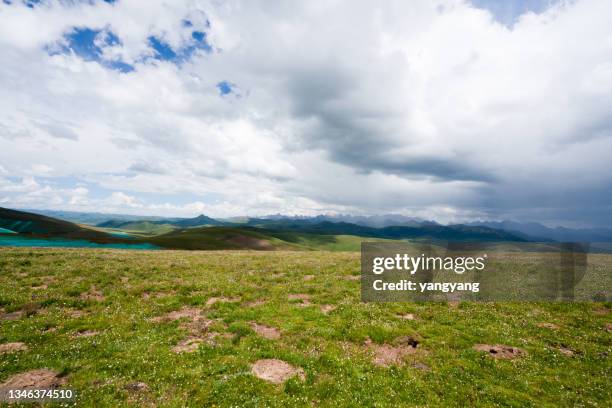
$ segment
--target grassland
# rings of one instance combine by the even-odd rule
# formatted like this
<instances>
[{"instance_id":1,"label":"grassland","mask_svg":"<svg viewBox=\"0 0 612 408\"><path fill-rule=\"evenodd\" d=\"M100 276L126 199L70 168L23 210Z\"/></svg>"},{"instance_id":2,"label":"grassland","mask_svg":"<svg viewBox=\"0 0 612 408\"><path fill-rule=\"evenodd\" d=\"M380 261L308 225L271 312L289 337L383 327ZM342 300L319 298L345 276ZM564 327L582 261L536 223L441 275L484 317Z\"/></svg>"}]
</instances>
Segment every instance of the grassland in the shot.
<instances>
[{"instance_id":1,"label":"grassland","mask_svg":"<svg viewBox=\"0 0 612 408\"><path fill-rule=\"evenodd\" d=\"M13 375L44 367L58 372L64 387L76 390L78 406L341 406L608 406L612 398L610 354L612 350L610 304L598 303L410 303L364 304L359 299L359 254L347 252L275 251L128 251L124 250L0 248L0 344L22 342L27 349L0 354L0 384ZM303 371L303 380L296 376L278 385L254 377L250 366L259 359L280 359ZM407 337L415 344L415 351L388 365L376 361L376 352ZM474 344L504 344L519 348L525 353L513 359L496 359L474 349ZM612 271L612 255L590 255L589 267ZM254 322L279 334L268 338L256 332ZM186 339L200 339L186 352L174 353Z\"/></svg>"}]
</instances>

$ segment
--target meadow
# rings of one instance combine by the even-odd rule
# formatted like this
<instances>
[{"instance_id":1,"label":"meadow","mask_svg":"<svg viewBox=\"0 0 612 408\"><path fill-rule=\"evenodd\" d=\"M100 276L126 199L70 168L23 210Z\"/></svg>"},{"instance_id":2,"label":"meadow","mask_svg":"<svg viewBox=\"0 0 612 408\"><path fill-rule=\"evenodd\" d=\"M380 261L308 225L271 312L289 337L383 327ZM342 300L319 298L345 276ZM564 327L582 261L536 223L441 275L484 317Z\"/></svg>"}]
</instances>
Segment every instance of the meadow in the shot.
<instances>
[{"instance_id":1,"label":"meadow","mask_svg":"<svg viewBox=\"0 0 612 408\"><path fill-rule=\"evenodd\" d=\"M0 388L33 371L49 385L75 390L77 398L66 406L196 406L314 406L333 407L372 406L608 406L612 398L610 354L612 350L612 306L608 303L476 303L472 302L368 303L360 302L359 252L297 251L140 251L80 248L0 248ZM589 255L589 268L612 272L612 255Z\"/></svg>"}]
</instances>

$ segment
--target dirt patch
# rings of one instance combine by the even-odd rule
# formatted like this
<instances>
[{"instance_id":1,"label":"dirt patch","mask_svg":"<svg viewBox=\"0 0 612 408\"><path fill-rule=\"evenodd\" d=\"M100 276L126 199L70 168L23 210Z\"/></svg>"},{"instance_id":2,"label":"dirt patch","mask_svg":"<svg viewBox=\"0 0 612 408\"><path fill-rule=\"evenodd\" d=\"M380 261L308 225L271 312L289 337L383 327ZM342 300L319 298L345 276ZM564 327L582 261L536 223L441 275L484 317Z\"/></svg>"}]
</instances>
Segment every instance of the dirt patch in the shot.
<instances>
[{"instance_id":1,"label":"dirt patch","mask_svg":"<svg viewBox=\"0 0 612 408\"><path fill-rule=\"evenodd\" d=\"M59 377L59 372L47 369L36 369L11 376L4 383L0 384L0 395L5 394L10 389L50 389L58 387L64 383L64 379Z\"/></svg>"},{"instance_id":2,"label":"dirt patch","mask_svg":"<svg viewBox=\"0 0 612 408\"><path fill-rule=\"evenodd\" d=\"M146 383L142 382L132 382L134 383L129 383L124 386L124 390L125 389L130 392L144 392L149 390L149 386Z\"/></svg>"},{"instance_id":3,"label":"dirt patch","mask_svg":"<svg viewBox=\"0 0 612 408\"><path fill-rule=\"evenodd\" d=\"M257 300L250 302L246 303L246 305L244 306L251 308L261 306L267 303L267 301L265 300Z\"/></svg>"},{"instance_id":4,"label":"dirt patch","mask_svg":"<svg viewBox=\"0 0 612 408\"><path fill-rule=\"evenodd\" d=\"M154 297L157 298L161 298L170 296L174 294L175 293L167 292L143 292L141 296L142 296L142 298L146 300Z\"/></svg>"},{"instance_id":5,"label":"dirt patch","mask_svg":"<svg viewBox=\"0 0 612 408\"><path fill-rule=\"evenodd\" d=\"M427 365L423 363L419 362L416 362L411 364L411 367L424 371L431 371L431 368Z\"/></svg>"},{"instance_id":6,"label":"dirt patch","mask_svg":"<svg viewBox=\"0 0 612 408\"><path fill-rule=\"evenodd\" d=\"M349 276L345 276L344 279L350 281L357 281L361 279L360 275L347 275Z\"/></svg>"},{"instance_id":7,"label":"dirt patch","mask_svg":"<svg viewBox=\"0 0 612 408\"><path fill-rule=\"evenodd\" d=\"M604 307L596 309L594 309L593 312L595 315L599 315L601 316L606 315L609 313L609 309Z\"/></svg>"},{"instance_id":8,"label":"dirt patch","mask_svg":"<svg viewBox=\"0 0 612 408\"><path fill-rule=\"evenodd\" d=\"M173 353L190 353L194 352L198 349L199 345L203 343L203 339L195 337L191 337L182 341L172 348Z\"/></svg>"},{"instance_id":9,"label":"dirt patch","mask_svg":"<svg viewBox=\"0 0 612 408\"><path fill-rule=\"evenodd\" d=\"M520 348L504 345L475 344L474 347L475 350L488 353L486 354L492 358L499 359L513 359L525 356L528 353Z\"/></svg>"},{"instance_id":10,"label":"dirt patch","mask_svg":"<svg viewBox=\"0 0 612 408\"><path fill-rule=\"evenodd\" d=\"M281 334L280 330L276 328L259 324L255 322L251 322L249 327L259 335L267 339L276 340L280 338Z\"/></svg>"},{"instance_id":11,"label":"dirt patch","mask_svg":"<svg viewBox=\"0 0 612 408\"><path fill-rule=\"evenodd\" d=\"M557 348L557 349L559 352L567 356L573 356L575 353L575 351L563 345L562 345Z\"/></svg>"},{"instance_id":12,"label":"dirt patch","mask_svg":"<svg viewBox=\"0 0 612 408\"><path fill-rule=\"evenodd\" d=\"M73 336L74 338L91 337L95 336L99 334L99 332L94 330L86 330L75 333Z\"/></svg>"},{"instance_id":13,"label":"dirt patch","mask_svg":"<svg viewBox=\"0 0 612 408\"><path fill-rule=\"evenodd\" d=\"M152 318L149 320L155 323L175 321L181 319L185 318L193 321L201 317L201 310L197 308L183 307L182 309L175 311L170 312L165 315Z\"/></svg>"},{"instance_id":14,"label":"dirt patch","mask_svg":"<svg viewBox=\"0 0 612 408\"><path fill-rule=\"evenodd\" d=\"M450 308L457 309L459 307L460 303L460 301L458 300L450 300L449 302L448 300L448 305Z\"/></svg>"},{"instance_id":15,"label":"dirt patch","mask_svg":"<svg viewBox=\"0 0 612 408\"><path fill-rule=\"evenodd\" d=\"M198 316L192 320L187 322L182 323L178 326L182 329L188 330L192 335L198 335L202 333L207 331L214 322L214 320L207 319L201 316Z\"/></svg>"},{"instance_id":16,"label":"dirt patch","mask_svg":"<svg viewBox=\"0 0 612 408\"><path fill-rule=\"evenodd\" d=\"M227 238L227 242L238 245L238 246L252 249L263 250L269 250L274 249L274 246L269 242L265 240L253 237L240 235L239 236L235 236L228 239Z\"/></svg>"},{"instance_id":17,"label":"dirt patch","mask_svg":"<svg viewBox=\"0 0 612 408\"><path fill-rule=\"evenodd\" d=\"M233 303L240 302L241 298L239 297L230 298L224 297L212 297L207 300L206 305L207 306L211 306L217 303Z\"/></svg>"},{"instance_id":18,"label":"dirt patch","mask_svg":"<svg viewBox=\"0 0 612 408\"><path fill-rule=\"evenodd\" d=\"M612 332L612 323L606 323L605 326L606 331L611 332Z\"/></svg>"},{"instance_id":19,"label":"dirt patch","mask_svg":"<svg viewBox=\"0 0 612 408\"><path fill-rule=\"evenodd\" d=\"M325 304L320 306L320 309L322 313L327 314L331 312L337 308L337 306L328 304Z\"/></svg>"},{"instance_id":20,"label":"dirt patch","mask_svg":"<svg viewBox=\"0 0 612 408\"><path fill-rule=\"evenodd\" d=\"M559 326L553 323L546 322L542 322L537 324L537 327L549 329L554 330L558 330L559 328Z\"/></svg>"},{"instance_id":21,"label":"dirt patch","mask_svg":"<svg viewBox=\"0 0 612 408\"><path fill-rule=\"evenodd\" d=\"M310 296L311 295L303 294L289 294L288 296L288 300L292 301L299 300L302 302L296 304L299 305L297 306L303 307L311 305Z\"/></svg>"},{"instance_id":22,"label":"dirt patch","mask_svg":"<svg viewBox=\"0 0 612 408\"><path fill-rule=\"evenodd\" d=\"M314 279L315 277L315 275L305 275L303 278L304 281L310 281Z\"/></svg>"},{"instance_id":23,"label":"dirt patch","mask_svg":"<svg viewBox=\"0 0 612 408\"><path fill-rule=\"evenodd\" d=\"M12 343L8 343L0 344L0 354L10 353L14 352L25 351L29 348L24 344L26 343L18 342L10 342Z\"/></svg>"},{"instance_id":24,"label":"dirt patch","mask_svg":"<svg viewBox=\"0 0 612 408\"><path fill-rule=\"evenodd\" d=\"M388 367L394 365L403 365L408 355L416 354L421 349L417 349L419 345L419 341L412 337L406 336L399 338L394 341L394 344L375 344L368 338L365 343L366 347L374 353L373 363L380 367Z\"/></svg>"},{"instance_id":25,"label":"dirt patch","mask_svg":"<svg viewBox=\"0 0 612 408\"><path fill-rule=\"evenodd\" d=\"M414 314L410 313L406 313L408 314L401 314L395 315L399 318L405 320L415 320L415 318Z\"/></svg>"},{"instance_id":26,"label":"dirt patch","mask_svg":"<svg viewBox=\"0 0 612 408\"><path fill-rule=\"evenodd\" d=\"M74 319L83 317L86 313L84 311L80 310L73 310L69 312L69 316Z\"/></svg>"},{"instance_id":27,"label":"dirt patch","mask_svg":"<svg viewBox=\"0 0 612 408\"><path fill-rule=\"evenodd\" d=\"M47 284L43 284L38 286L34 286L30 289L35 290L41 290L48 289L48 285Z\"/></svg>"},{"instance_id":28,"label":"dirt patch","mask_svg":"<svg viewBox=\"0 0 612 408\"><path fill-rule=\"evenodd\" d=\"M0 320L17 320L21 318L25 315L25 312L23 311L13 311L15 312L4 313L0 316Z\"/></svg>"},{"instance_id":29,"label":"dirt patch","mask_svg":"<svg viewBox=\"0 0 612 408\"><path fill-rule=\"evenodd\" d=\"M106 299L105 298L102 292L93 288L88 292L80 294L80 299L85 300L103 301Z\"/></svg>"},{"instance_id":30,"label":"dirt patch","mask_svg":"<svg viewBox=\"0 0 612 408\"><path fill-rule=\"evenodd\" d=\"M261 379L276 384L280 384L292 377L296 376L301 380L305 379L304 371L300 368L297 368L284 361L276 359L263 359L255 362L251 367L252 374Z\"/></svg>"}]
</instances>

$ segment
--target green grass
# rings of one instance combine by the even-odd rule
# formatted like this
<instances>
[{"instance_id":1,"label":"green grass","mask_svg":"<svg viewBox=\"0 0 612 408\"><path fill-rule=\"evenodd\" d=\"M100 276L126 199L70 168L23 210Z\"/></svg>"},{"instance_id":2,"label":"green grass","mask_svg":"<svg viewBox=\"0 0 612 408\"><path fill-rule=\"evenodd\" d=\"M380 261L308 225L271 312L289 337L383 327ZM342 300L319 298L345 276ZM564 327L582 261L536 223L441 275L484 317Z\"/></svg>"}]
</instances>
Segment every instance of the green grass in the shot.
<instances>
[{"instance_id":1,"label":"green grass","mask_svg":"<svg viewBox=\"0 0 612 408\"><path fill-rule=\"evenodd\" d=\"M21 319L0 321L0 343L25 342L29 350L0 356L0 383L11 375L37 368L56 369L66 376L66 386L78 392L77 406L309 406L339 407L365 406L607 406L612 399L610 352L612 340L604 325L611 322L609 303L461 303L456 309L444 303L406 303L366 304L359 301L359 282L343 278L359 274L359 253L299 251L214 251L210 252L0 248L0 305L6 313L19 310L27 312ZM155 323L149 319L187 306L201 309L206 318L216 319L212 329L228 337L219 336L214 345L202 344L195 353L175 354L170 349L189 335L179 322ZM424 352L416 358L430 370L417 369L409 365L384 368L375 366L364 342L368 338L379 344L407 335L419 338ZM277 358L304 369L305 381L293 379L281 385L270 384L251 375L249 366L260 358ZM494 360L472 349L475 343L506 344L523 348L529 355L513 360ZM249 329L252 321L281 329L283 335L277 340L266 340ZM612 255L591 255L590 268L612 270ZM310 294L312 305L304 308L286 298L289 293ZM127 391L124 385L137 381L147 383L149 390L137 393ZM239 302L205 305L211 297L241 298ZM81 297L94 288L105 296L101 301ZM99 331L94 337L73 337L83 329ZM326 315L318 307L325 303L338 308ZM413 313L417 319L409 321L397 318L398 313ZM557 324L557 331L536 326L541 322ZM567 357L557 349L562 346L575 352ZM266 300L266 304L248 307L255 300ZM79 317L71 313L78 310L85 313ZM47 289L33 289L47 283Z\"/></svg>"},{"instance_id":2,"label":"green grass","mask_svg":"<svg viewBox=\"0 0 612 408\"><path fill-rule=\"evenodd\" d=\"M160 224L154 223L147 221L142 221L140 222L136 222L123 224L120 229L127 232L132 232L150 234L155 235L168 233L176 229L173 225L167 224Z\"/></svg>"}]
</instances>

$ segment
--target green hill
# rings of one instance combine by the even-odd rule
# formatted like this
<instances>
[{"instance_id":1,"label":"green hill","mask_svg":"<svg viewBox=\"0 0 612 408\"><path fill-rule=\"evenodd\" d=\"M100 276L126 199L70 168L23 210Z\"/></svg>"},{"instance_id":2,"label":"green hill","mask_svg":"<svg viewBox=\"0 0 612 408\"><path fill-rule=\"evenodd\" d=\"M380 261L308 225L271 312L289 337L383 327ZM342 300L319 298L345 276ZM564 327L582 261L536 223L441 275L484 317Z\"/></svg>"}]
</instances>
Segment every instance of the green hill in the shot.
<instances>
[{"instance_id":1,"label":"green hill","mask_svg":"<svg viewBox=\"0 0 612 408\"><path fill-rule=\"evenodd\" d=\"M120 243L129 241L105 232L86 227L70 222L46 216L22 211L0 208L0 228L15 232L20 236L35 238L59 238L69 240L83 240L98 243Z\"/></svg>"}]
</instances>

